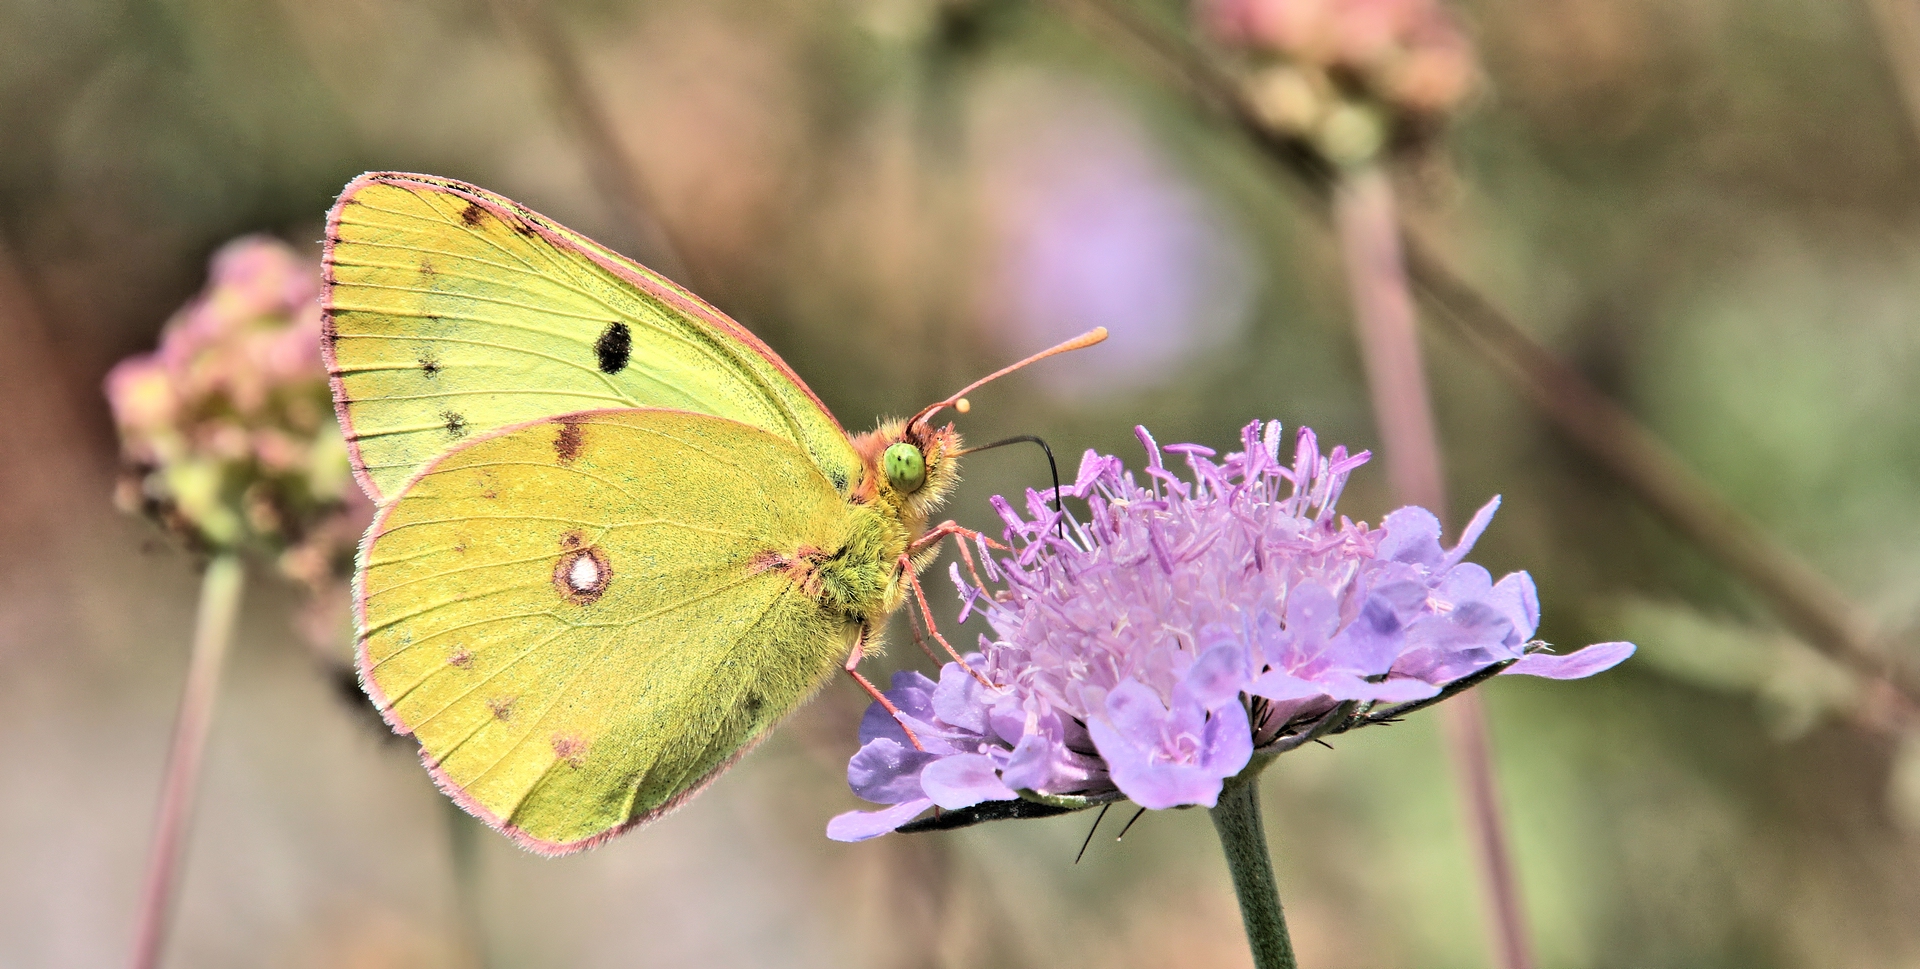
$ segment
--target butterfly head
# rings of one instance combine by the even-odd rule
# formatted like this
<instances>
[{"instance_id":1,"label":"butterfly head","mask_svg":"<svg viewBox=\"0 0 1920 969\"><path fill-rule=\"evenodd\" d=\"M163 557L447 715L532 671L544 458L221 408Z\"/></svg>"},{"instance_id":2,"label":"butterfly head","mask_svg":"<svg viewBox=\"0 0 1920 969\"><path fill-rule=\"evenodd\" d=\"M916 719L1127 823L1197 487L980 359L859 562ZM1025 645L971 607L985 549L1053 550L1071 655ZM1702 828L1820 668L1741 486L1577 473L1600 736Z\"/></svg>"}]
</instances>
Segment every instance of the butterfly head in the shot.
<instances>
[{"instance_id":1,"label":"butterfly head","mask_svg":"<svg viewBox=\"0 0 1920 969\"><path fill-rule=\"evenodd\" d=\"M865 465L865 475L854 496L856 501L881 503L896 508L900 517L916 534L959 481L958 458L966 452L952 423L936 426L932 418L949 406L961 413L968 412L967 394L989 382L1047 357L1096 344L1108 336L1104 327L1095 329L1002 369L925 408L905 421L890 421L854 441Z\"/></svg>"},{"instance_id":2,"label":"butterfly head","mask_svg":"<svg viewBox=\"0 0 1920 969\"><path fill-rule=\"evenodd\" d=\"M860 492L869 500L898 508L903 519L918 527L944 500L958 482L958 455L962 448L960 436L950 423L936 428L923 421L888 421L855 443L868 464Z\"/></svg>"}]
</instances>

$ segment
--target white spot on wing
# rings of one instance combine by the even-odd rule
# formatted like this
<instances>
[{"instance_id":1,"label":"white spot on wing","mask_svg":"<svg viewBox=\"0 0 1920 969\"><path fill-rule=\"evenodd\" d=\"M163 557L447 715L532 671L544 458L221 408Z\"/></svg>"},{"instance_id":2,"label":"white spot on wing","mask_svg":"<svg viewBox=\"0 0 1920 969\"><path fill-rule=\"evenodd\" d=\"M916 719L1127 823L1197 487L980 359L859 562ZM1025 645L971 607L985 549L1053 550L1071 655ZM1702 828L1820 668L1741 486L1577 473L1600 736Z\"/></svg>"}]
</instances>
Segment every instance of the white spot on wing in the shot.
<instances>
[{"instance_id":1,"label":"white spot on wing","mask_svg":"<svg viewBox=\"0 0 1920 969\"><path fill-rule=\"evenodd\" d=\"M568 573L567 580L575 591L583 593L594 591L599 582L599 567L590 555L580 555L574 561Z\"/></svg>"},{"instance_id":2,"label":"white spot on wing","mask_svg":"<svg viewBox=\"0 0 1920 969\"><path fill-rule=\"evenodd\" d=\"M598 599L608 586L614 571L604 552L596 547L583 545L583 537L576 532L563 535L561 545L564 550L553 567L552 582L557 592L566 600L581 606L589 605Z\"/></svg>"}]
</instances>

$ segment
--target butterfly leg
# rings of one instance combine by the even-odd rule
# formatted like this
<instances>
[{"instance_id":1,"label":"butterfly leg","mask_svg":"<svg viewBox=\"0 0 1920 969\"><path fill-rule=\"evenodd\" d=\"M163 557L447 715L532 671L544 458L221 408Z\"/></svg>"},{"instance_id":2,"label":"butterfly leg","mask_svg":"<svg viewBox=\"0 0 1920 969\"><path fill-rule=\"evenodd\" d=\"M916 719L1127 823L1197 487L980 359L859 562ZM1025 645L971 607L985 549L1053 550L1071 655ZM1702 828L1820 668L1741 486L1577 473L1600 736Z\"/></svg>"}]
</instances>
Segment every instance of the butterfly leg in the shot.
<instances>
[{"instance_id":1,"label":"butterfly leg","mask_svg":"<svg viewBox=\"0 0 1920 969\"><path fill-rule=\"evenodd\" d=\"M927 531L909 545L907 554L911 555L937 543L943 538L949 535L956 535L982 542L990 547L1005 551L1008 547L988 537L977 531L960 526L956 522L948 520Z\"/></svg>"},{"instance_id":2,"label":"butterfly leg","mask_svg":"<svg viewBox=\"0 0 1920 969\"><path fill-rule=\"evenodd\" d=\"M991 689L998 689L963 658L938 630L922 586L919 582L911 558L911 553L902 554L898 564L915 597L928 631L943 648L951 658L983 685Z\"/></svg>"},{"instance_id":3,"label":"butterfly leg","mask_svg":"<svg viewBox=\"0 0 1920 969\"><path fill-rule=\"evenodd\" d=\"M920 629L919 620L910 608L907 613L910 631L916 644L930 660L937 666L942 663L927 643Z\"/></svg>"},{"instance_id":4,"label":"butterfly leg","mask_svg":"<svg viewBox=\"0 0 1920 969\"><path fill-rule=\"evenodd\" d=\"M985 585L977 571L973 557L966 541L956 541L956 550L963 561L969 575L972 579L976 589L984 589Z\"/></svg>"},{"instance_id":5,"label":"butterfly leg","mask_svg":"<svg viewBox=\"0 0 1920 969\"><path fill-rule=\"evenodd\" d=\"M893 717L915 749L925 752L924 747L898 707L891 701L869 680L856 669L864 655L864 647L868 634L868 626L862 624L855 644L843 668L867 693Z\"/></svg>"}]
</instances>

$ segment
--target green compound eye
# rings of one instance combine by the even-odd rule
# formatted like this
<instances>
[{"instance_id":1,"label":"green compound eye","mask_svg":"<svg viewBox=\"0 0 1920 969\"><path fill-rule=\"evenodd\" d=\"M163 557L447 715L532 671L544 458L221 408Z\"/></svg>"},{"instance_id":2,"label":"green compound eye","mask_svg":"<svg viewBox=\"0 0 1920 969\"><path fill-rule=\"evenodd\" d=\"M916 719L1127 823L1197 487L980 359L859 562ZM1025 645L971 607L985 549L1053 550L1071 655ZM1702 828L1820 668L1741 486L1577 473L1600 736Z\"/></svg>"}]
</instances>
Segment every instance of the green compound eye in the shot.
<instances>
[{"instance_id":1,"label":"green compound eye","mask_svg":"<svg viewBox=\"0 0 1920 969\"><path fill-rule=\"evenodd\" d=\"M925 459L919 448L912 444L901 442L890 445L883 454L882 466L889 484L894 490L906 494L917 492L925 483Z\"/></svg>"}]
</instances>

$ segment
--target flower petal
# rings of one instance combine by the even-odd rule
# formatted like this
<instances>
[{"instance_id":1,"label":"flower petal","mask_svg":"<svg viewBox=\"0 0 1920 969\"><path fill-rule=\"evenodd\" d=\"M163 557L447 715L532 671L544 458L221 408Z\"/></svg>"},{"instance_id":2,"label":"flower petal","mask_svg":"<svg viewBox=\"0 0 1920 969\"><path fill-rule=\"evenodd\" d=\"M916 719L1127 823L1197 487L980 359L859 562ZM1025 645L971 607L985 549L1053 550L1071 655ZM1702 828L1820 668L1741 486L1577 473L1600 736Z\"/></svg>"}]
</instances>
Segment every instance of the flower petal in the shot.
<instances>
[{"instance_id":1,"label":"flower petal","mask_svg":"<svg viewBox=\"0 0 1920 969\"><path fill-rule=\"evenodd\" d=\"M1503 672L1510 674L1532 675L1555 679L1573 679L1586 677L1613 667L1631 656L1635 652L1636 646L1629 642L1608 642L1591 645L1566 655L1538 652L1529 654Z\"/></svg>"},{"instance_id":2,"label":"flower petal","mask_svg":"<svg viewBox=\"0 0 1920 969\"><path fill-rule=\"evenodd\" d=\"M868 801L885 804L896 804L924 796L919 777L922 768L940 758L937 754L917 750L881 736L864 745L848 763L848 783L854 793Z\"/></svg>"},{"instance_id":3,"label":"flower petal","mask_svg":"<svg viewBox=\"0 0 1920 969\"><path fill-rule=\"evenodd\" d=\"M993 759L981 754L962 754L942 758L926 766L920 773L920 784L927 794L937 805L950 810L966 807L988 800L1010 800L1019 796L999 778Z\"/></svg>"},{"instance_id":4,"label":"flower petal","mask_svg":"<svg viewBox=\"0 0 1920 969\"><path fill-rule=\"evenodd\" d=\"M1529 574L1523 571L1506 574L1493 588L1487 602L1506 613L1513 623L1516 633L1522 641L1530 639L1537 629L1540 615L1537 592Z\"/></svg>"},{"instance_id":5,"label":"flower petal","mask_svg":"<svg viewBox=\"0 0 1920 969\"><path fill-rule=\"evenodd\" d=\"M1440 566L1444 560L1444 554L1439 543L1441 529L1438 520L1429 510L1416 506L1406 506L1388 514L1382 523L1386 536L1375 553L1382 559L1426 566L1432 568Z\"/></svg>"},{"instance_id":6,"label":"flower petal","mask_svg":"<svg viewBox=\"0 0 1920 969\"><path fill-rule=\"evenodd\" d=\"M1058 753L1064 753L1064 747L1038 731L1023 736L1002 770L1001 782L1010 789L1041 790L1053 777L1053 764Z\"/></svg>"},{"instance_id":7,"label":"flower petal","mask_svg":"<svg viewBox=\"0 0 1920 969\"><path fill-rule=\"evenodd\" d=\"M1203 733L1201 764L1211 773L1222 779L1238 774L1250 760L1253 748L1250 724L1245 707L1238 701L1215 710L1209 718Z\"/></svg>"},{"instance_id":8,"label":"flower petal","mask_svg":"<svg viewBox=\"0 0 1920 969\"><path fill-rule=\"evenodd\" d=\"M1439 687L1419 679L1402 676L1395 676L1381 682L1372 682L1359 677L1331 672L1320 678L1325 692L1336 700L1346 700L1397 703L1430 697L1439 692Z\"/></svg>"},{"instance_id":9,"label":"flower petal","mask_svg":"<svg viewBox=\"0 0 1920 969\"><path fill-rule=\"evenodd\" d=\"M1217 803L1222 778L1200 765L1162 761L1152 758L1150 749L1127 738L1103 721L1096 720L1089 722L1088 728L1102 756L1107 762L1111 779L1121 792L1141 807L1156 810L1195 804L1211 807Z\"/></svg>"},{"instance_id":10,"label":"flower petal","mask_svg":"<svg viewBox=\"0 0 1920 969\"><path fill-rule=\"evenodd\" d=\"M1277 701L1297 700L1326 695L1328 689L1320 683L1298 677L1281 670L1270 670L1256 679L1245 688L1247 693Z\"/></svg>"},{"instance_id":11,"label":"flower petal","mask_svg":"<svg viewBox=\"0 0 1920 969\"><path fill-rule=\"evenodd\" d=\"M1336 633L1340 618L1339 605L1332 592L1317 582L1301 582L1290 591L1286 607L1286 631L1292 636L1291 661L1297 663L1310 663L1324 653L1328 642Z\"/></svg>"},{"instance_id":12,"label":"flower petal","mask_svg":"<svg viewBox=\"0 0 1920 969\"><path fill-rule=\"evenodd\" d=\"M1226 641L1214 646L1202 653L1188 670L1182 682L1193 698L1204 708L1210 711L1237 700L1248 679L1246 648L1237 641Z\"/></svg>"},{"instance_id":13,"label":"flower petal","mask_svg":"<svg viewBox=\"0 0 1920 969\"><path fill-rule=\"evenodd\" d=\"M1119 788L1143 807L1163 807L1178 803L1177 799L1170 800L1156 796L1158 790L1150 757L1140 745L1105 721L1096 719L1088 722L1088 730L1102 759L1107 763L1110 775Z\"/></svg>"},{"instance_id":14,"label":"flower petal","mask_svg":"<svg viewBox=\"0 0 1920 969\"><path fill-rule=\"evenodd\" d=\"M975 676L957 663L950 662L943 667L938 685L933 690L930 698L931 706L936 716L945 723L974 734L988 733L987 715L989 698L986 689Z\"/></svg>"},{"instance_id":15,"label":"flower petal","mask_svg":"<svg viewBox=\"0 0 1920 969\"><path fill-rule=\"evenodd\" d=\"M937 684L916 671L906 670L894 673L890 689L884 692L887 698L912 719L930 722L934 717L931 695ZM878 704L870 704L861 721L859 739L863 745L880 736L892 737L905 745L907 738L891 714Z\"/></svg>"},{"instance_id":16,"label":"flower petal","mask_svg":"<svg viewBox=\"0 0 1920 969\"><path fill-rule=\"evenodd\" d=\"M859 842L890 833L933 805L932 799L921 798L878 811L850 811L834 817L828 823L826 832L829 839L845 842Z\"/></svg>"},{"instance_id":17,"label":"flower petal","mask_svg":"<svg viewBox=\"0 0 1920 969\"><path fill-rule=\"evenodd\" d=\"M1106 720L1113 728L1136 744L1151 743L1159 735L1162 725L1169 719L1169 711L1157 693L1145 684L1129 679L1115 686L1107 695L1103 704ZM1089 728L1100 719L1096 717L1089 720Z\"/></svg>"},{"instance_id":18,"label":"flower petal","mask_svg":"<svg viewBox=\"0 0 1920 969\"><path fill-rule=\"evenodd\" d=\"M1501 496L1495 495L1477 511L1463 531L1454 548L1445 555L1444 566L1450 567L1460 562L1471 551L1478 539L1490 523L1501 503Z\"/></svg>"}]
</instances>

